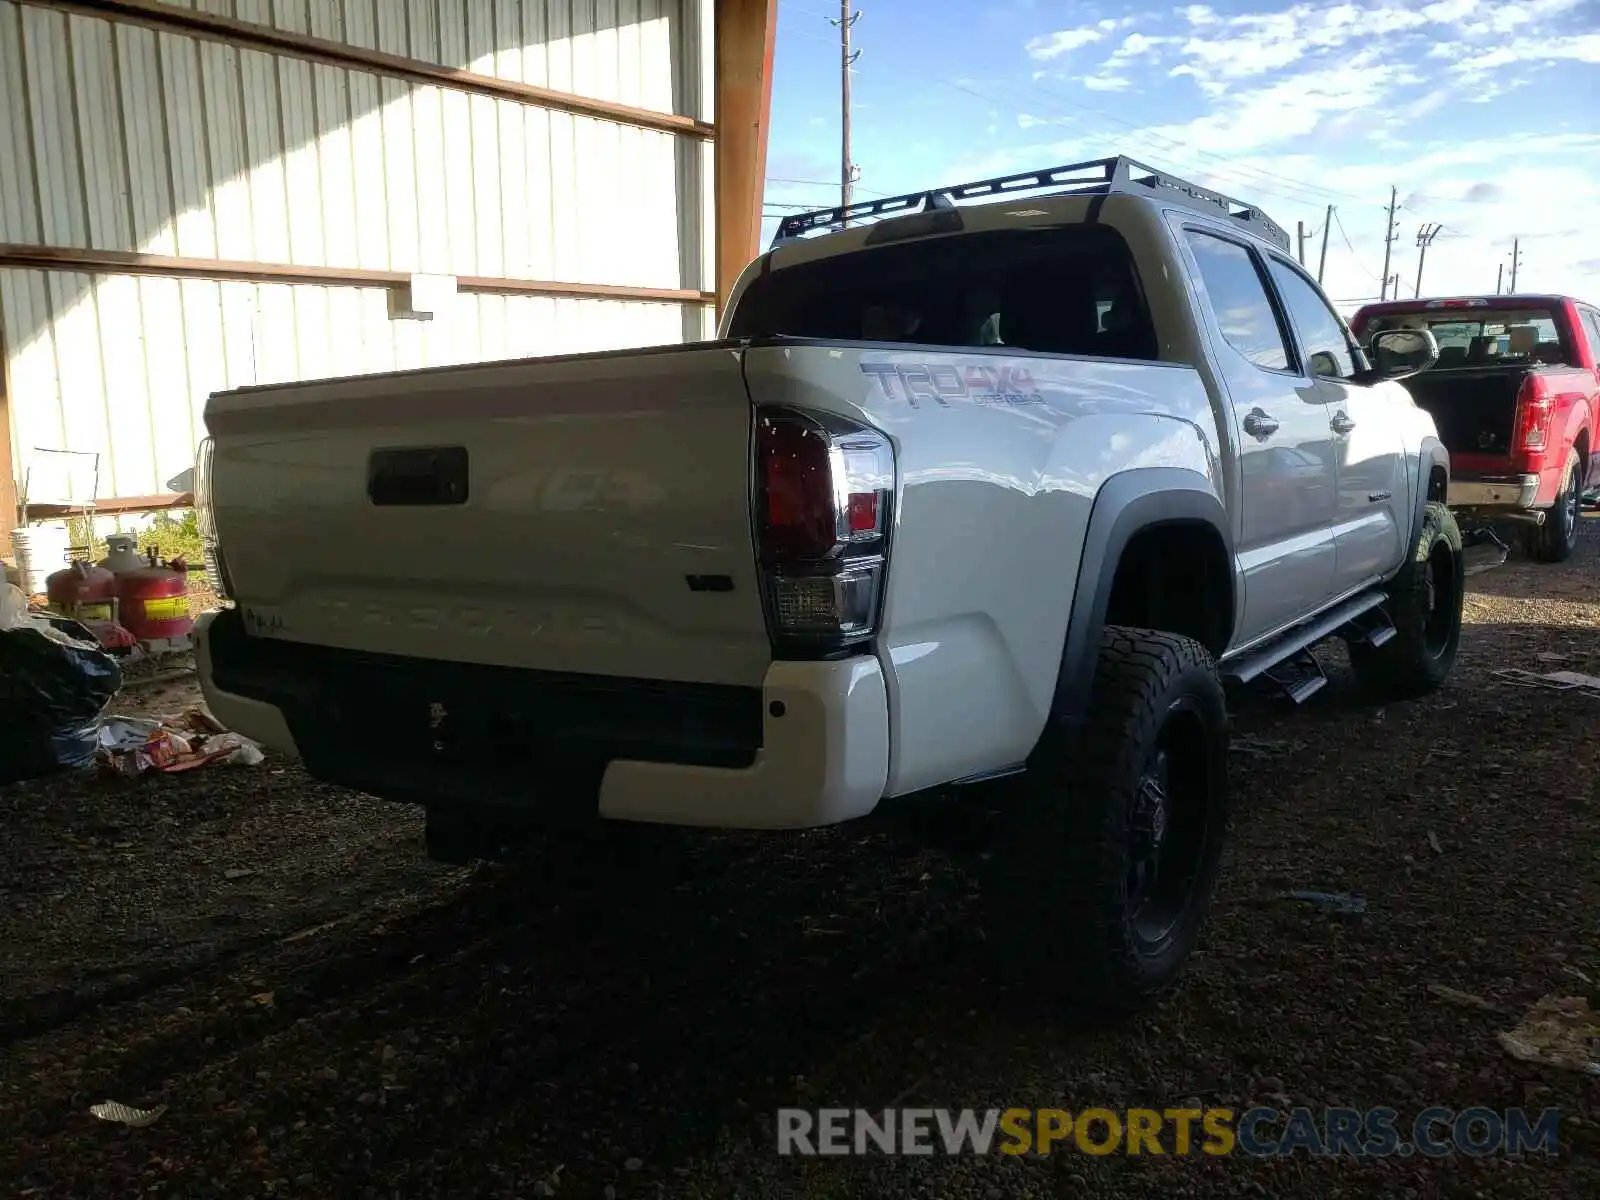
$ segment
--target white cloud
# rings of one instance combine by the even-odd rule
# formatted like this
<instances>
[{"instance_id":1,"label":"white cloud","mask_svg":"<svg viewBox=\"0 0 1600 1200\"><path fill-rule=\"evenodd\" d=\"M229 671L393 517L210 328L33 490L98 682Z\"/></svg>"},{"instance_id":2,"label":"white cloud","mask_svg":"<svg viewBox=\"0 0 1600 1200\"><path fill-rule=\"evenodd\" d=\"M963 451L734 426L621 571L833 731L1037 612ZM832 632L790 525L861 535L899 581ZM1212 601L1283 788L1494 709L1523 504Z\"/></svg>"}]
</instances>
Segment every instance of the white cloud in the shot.
<instances>
[{"instance_id":1,"label":"white cloud","mask_svg":"<svg viewBox=\"0 0 1600 1200\"><path fill-rule=\"evenodd\" d=\"M1476 74L1522 62L1553 62L1563 60L1600 64L1600 33L1590 33L1569 37L1520 39L1457 62L1453 70L1465 74Z\"/></svg>"},{"instance_id":2,"label":"white cloud","mask_svg":"<svg viewBox=\"0 0 1600 1200\"><path fill-rule=\"evenodd\" d=\"M1348 298L1375 294L1382 259L1384 207L1391 182L1415 200L1404 216L1395 264L1409 295L1416 265L1408 222L1441 221L1447 228L1428 257L1427 291L1489 289L1512 236L1522 236L1526 259L1519 285L1600 297L1600 266L1589 230L1600 223L1600 133L1551 133L1551 113L1529 112L1527 129L1502 135L1503 123L1529 106L1500 105L1493 136L1464 135L1487 103L1539 81L1543 71L1565 63L1572 74L1564 129L1595 127L1582 70L1600 63L1600 29L1588 0L1348 0L1257 0L1243 12L1200 4L1141 15L1130 25L1091 20L1028 44L1034 59L1050 60L1091 45L1105 47L1093 72L1052 63L1037 76L1073 82L1093 92L1134 93L1155 72L1153 112L1175 115L1131 132L1080 119L1029 117L1018 128L1047 130L1034 145L989 153L972 178L1038 164L1129 153L1252 203L1260 203L1291 231L1300 217L1314 227L1333 192L1356 251L1352 253L1336 227L1329 244L1329 294ZM1192 80L1197 92L1173 91L1160 76ZM1536 160L1537 172L1506 172L1504 162ZM1050 141L1049 127L1062 128L1060 140Z\"/></svg>"},{"instance_id":3,"label":"white cloud","mask_svg":"<svg viewBox=\"0 0 1600 1200\"><path fill-rule=\"evenodd\" d=\"M1480 4L1470 11L1481 14L1482 20L1464 26L1464 32L1471 36L1485 36L1510 33L1577 6L1582 0L1525 0L1525 2L1494 5Z\"/></svg>"},{"instance_id":4,"label":"white cloud","mask_svg":"<svg viewBox=\"0 0 1600 1200\"><path fill-rule=\"evenodd\" d=\"M1231 154L1253 150L1312 133L1329 117L1368 110L1383 101L1401 70L1388 64L1353 64L1324 70L1302 72L1289 79L1248 92L1234 93L1223 110L1185 123L1155 127L1151 134L1199 151Z\"/></svg>"},{"instance_id":5,"label":"white cloud","mask_svg":"<svg viewBox=\"0 0 1600 1200\"><path fill-rule=\"evenodd\" d=\"M1113 54L1114 58L1130 59L1152 53L1157 47L1179 41L1178 38L1149 36L1137 32L1128 36Z\"/></svg>"},{"instance_id":6,"label":"white cloud","mask_svg":"<svg viewBox=\"0 0 1600 1200\"><path fill-rule=\"evenodd\" d=\"M1058 31L1031 39L1026 45L1026 52L1035 60L1048 61L1103 39L1106 35L1105 31L1093 26Z\"/></svg>"}]
</instances>

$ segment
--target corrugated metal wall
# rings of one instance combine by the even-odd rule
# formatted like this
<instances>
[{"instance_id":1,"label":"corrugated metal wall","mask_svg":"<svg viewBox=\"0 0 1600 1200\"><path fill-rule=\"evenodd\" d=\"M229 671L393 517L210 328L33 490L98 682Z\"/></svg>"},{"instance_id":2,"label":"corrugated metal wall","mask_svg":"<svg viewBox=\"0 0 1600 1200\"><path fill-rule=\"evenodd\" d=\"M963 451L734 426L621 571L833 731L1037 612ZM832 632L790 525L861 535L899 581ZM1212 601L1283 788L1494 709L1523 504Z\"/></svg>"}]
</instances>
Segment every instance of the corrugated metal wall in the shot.
<instances>
[{"instance_id":1,"label":"corrugated metal wall","mask_svg":"<svg viewBox=\"0 0 1600 1200\"><path fill-rule=\"evenodd\" d=\"M0 241L201 258L695 289L711 287L710 148L672 135L183 36L0 0ZM192 462L205 395L222 386L478 359L675 341L706 332L710 313L670 305L460 294L446 320L391 321L382 289L79 275L62 271L0 270L0 314L9 353L14 456L20 483L33 446L101 451L103 496L157 493ZM199 0L198 8L315 36L632 105L701 116L710 45L694 0L508 0Z\"/></svg>"}]
</instances>

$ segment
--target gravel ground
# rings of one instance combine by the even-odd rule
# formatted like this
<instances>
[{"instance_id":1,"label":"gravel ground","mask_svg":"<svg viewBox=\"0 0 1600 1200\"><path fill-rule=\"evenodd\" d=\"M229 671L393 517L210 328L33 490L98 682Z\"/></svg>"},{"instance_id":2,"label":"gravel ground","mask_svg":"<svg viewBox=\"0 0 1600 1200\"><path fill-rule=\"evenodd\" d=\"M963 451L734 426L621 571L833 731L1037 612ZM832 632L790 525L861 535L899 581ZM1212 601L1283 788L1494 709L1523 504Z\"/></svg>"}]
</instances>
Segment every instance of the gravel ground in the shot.
<instances>
[{"instance_id":1,"label":"gravel ground","mask_svg":"<svg viewBox=\"0 0 1600 1200\"><path fill-rule=\"evenodd\" d=\"M1579 556L1559 568L1517 561L1473 580L1461 661L1449 687L1429 700L1379 709L1363 702L1335 654L1330 687L1295 714L1256 704L1239 713L1235 824L1211 925L1179 993L1148 1016L1098 1028L1041 1009L997 983L975 920L975 885L961 858L887 835L643 836L588 853L542 848L532 868L448 868L424 862L418 813L320 785L278 760L126 785L58 779L0 789L6 851L0 864L0 1192L21 1197L120 1197L945 1196L1593 1197L1600 1194L1600 1080L1512 1060L1495 1039L1542 995L1591 993L1600 977L1600 699L1508 685L1491 674L1502 667L1600 673L1600 519L1589 517ZM1208 1105L1390 1105L1408 1117L1430 1105L1563 1109L1557 1160L1144 1158L780 1159L771 1151L776 1106L1178 1106L1187 1100ZM1360 919L1337 919L1279 898L1288 887L1361 892L1370 906ZM131 692L119 710L175 712L197 697L185 681ZM133 1130L94 1119L88 1107L107 1099L167 1110L153 1126ZM1481 1008L1440 997L1438 985L1482 998Z\"/></svg>"}]
</instances>

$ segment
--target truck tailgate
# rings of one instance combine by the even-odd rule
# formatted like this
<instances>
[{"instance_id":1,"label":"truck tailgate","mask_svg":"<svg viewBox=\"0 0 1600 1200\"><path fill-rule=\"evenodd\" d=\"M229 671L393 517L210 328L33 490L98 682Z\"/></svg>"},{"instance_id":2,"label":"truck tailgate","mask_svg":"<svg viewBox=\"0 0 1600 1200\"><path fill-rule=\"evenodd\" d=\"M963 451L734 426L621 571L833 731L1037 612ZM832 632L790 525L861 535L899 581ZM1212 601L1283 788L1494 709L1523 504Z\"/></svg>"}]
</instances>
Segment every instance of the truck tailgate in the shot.
<instances>
[{"instance_id":1,"label":"truck tailgate","mask_svg":"<svg viewBox=\"0 0 1600 1200\"><path fill-rule=\"evenodd\" d=\"M373 653L584 674L759 687L771 658L756 570L750 515L751 408L737 351L725 343L480 365L236 391L211 397L205 419L214 443L213 508L234 597L249 635Z\"/></svg>"}]
</instances>

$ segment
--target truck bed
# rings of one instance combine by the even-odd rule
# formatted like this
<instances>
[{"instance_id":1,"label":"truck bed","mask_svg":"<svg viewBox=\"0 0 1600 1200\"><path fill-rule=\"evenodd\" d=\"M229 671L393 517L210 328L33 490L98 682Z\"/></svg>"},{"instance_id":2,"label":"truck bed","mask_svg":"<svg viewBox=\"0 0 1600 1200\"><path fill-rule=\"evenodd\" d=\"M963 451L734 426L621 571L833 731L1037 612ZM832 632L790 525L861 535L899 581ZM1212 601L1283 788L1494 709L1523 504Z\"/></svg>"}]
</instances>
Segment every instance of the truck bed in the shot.
<instances>
[{"instance_id":1,"label":"truck bed","mask_svg":"<svg viewBox=\"0 0 1600 1200\"><path fill-rule=\"evenodd\" d=\"M1502 456L1510 455L1519 391L1533 368L1520 366L1451 370L1429 370L1403 381L1420 408L1432 415L1443 443L1450 452Z\"/></svg>"}]
</instances>

